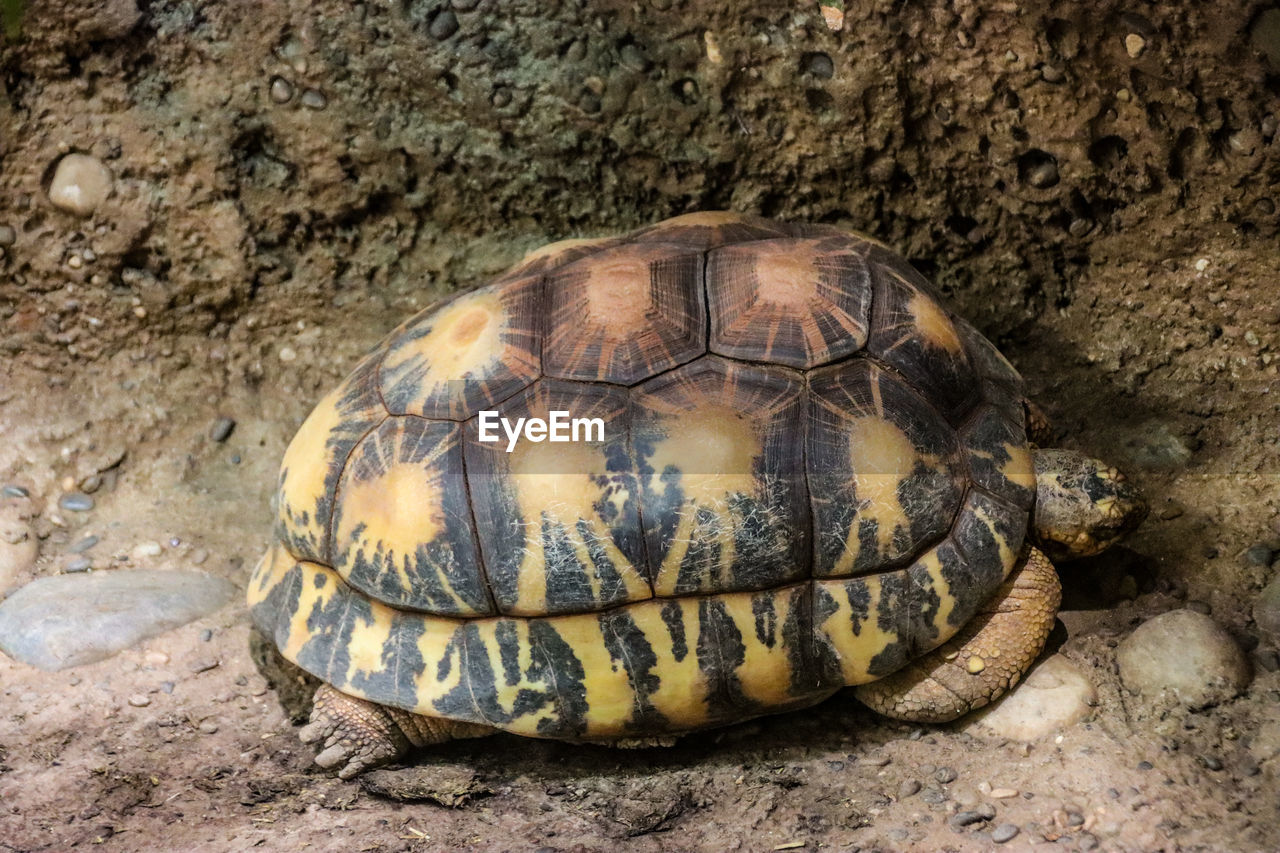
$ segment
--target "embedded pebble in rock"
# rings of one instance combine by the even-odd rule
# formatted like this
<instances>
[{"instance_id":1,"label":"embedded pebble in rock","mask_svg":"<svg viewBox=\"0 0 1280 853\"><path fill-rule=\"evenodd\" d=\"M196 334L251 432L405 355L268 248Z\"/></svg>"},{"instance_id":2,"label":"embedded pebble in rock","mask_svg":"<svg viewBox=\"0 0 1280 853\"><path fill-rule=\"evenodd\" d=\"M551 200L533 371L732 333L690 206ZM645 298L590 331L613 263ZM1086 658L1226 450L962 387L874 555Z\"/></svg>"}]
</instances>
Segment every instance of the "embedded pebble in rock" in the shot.
<instances>
[{"instance_id":1,"label":"embedded pebble in rock","mask_svg":"<svg viewBox=\"0 0 1280 853\"><path fill-rule=\"evenodd\" d=\"M1280 643L1280 573L1278 573L1262 591L1254 603L1252 612L1254 620L1260 630L1274 642Z\"/></svg>"},{"instance_id":2,"label":"embedded pebble in rock","mask_svg":"<svg viewBox=\"0 0 1280 853\"><path fill-rule=\"evenodd\" d=\"M220 443L226 441L233 432L236 425L236 421L230 417L224 416L220 416L214 422L210 429L209 435L211 440Z\"/></svg>"},{"instance_id":3,"label":"embedded pebble in rock","mask_svg":"<svg viewBox=\"0 0 1280 853\"><path fill-rule=\"evenodd\" d=\"M1257 544L1247 549L1245 553L1245 560L1247 564L1254 566L1269 566L1273 558L1274 553L1268 545L1262 544Z\"/></svg>"},{"instance_id":4,"label":"embedded pebble in rock","mask_svg":"<svg viewBox=\"0 0 1280 853\"><path fill-rule=\"evenodd\" d=\"M279 350L278 357L283 362L293 362L297 357L296 350L289 346L284 346Z\"/></svg>"},{"instance_id":5,"label":"embedded pebble in rock","mask_svg":"<svg viewBox=\"0 0 1280 853\"><path fill-rule=\"evenodd\" d=\"M275 103L282 104L286 103L292 98L294 90L292 84L287 80L278 76L271 79L269 90L270 96Z\"/></svg>"},{"instance_id":6,"label":"embedded pebble in rock","mask_svg":"<svg viewBox=\"0 0 1280 853\"><path fill-rule=\"evenodd\" d=\"M49 671L100 661L139 642L213 612L229 602L235 590L229 582L202 573L141 570L118 570L88 575L65 575L40 578L22 587L0 603L0 650L21 662Z\"/></svg>"},{"instance_id":7,"label":"embedded pebble in rock","mask_svg":"<svg viewBox=\"0 0 1280 853\"><path fill-rule=\"evenodd\" d=\"M28 523L20 515L15 507L0 508L0 594L2 596L18 575L28 571L34 566L39 550L39 539Z\"/></svg>"},{"instance_id":8,"label":"embedded pebble in rock","mask_svg":"<svg viewBox=\"0 0 1280 853\"><path fill-rule=\"evenodd\" d=\"M29 498L29 491L24 487L14 484L6 484L0 492L4 497L25 498Z\"/></svg>"},{"instance_id":9,"label":"embedded pebble in rock","mask_svg":"<svg viewBox=\"0 0 1280 853\"><path fill-rule=\"evenodd\" d=\"M149 697L143 694L134 694L129 697L128 704L134 707L145 707L151 704L151 701Z\"/></svg>"},{"instance_id":10,"label":"embedded pebble in rock","mask_svg":"<svg viewBox=\"0 0 1280 853\"><path fill-rule=\"evenodd\" d=\"M973 734L993 733L1013 740L1030 741L1059 732L1086 717L1097 700L1096 690L1085 674L1062 655L1053 655L1035 666L1013 690L989 709L979 713L969 729Z\"/></svg>"},{"instance_id":11,"label":"embedded pebble in rock","mask_svg":"<svg viewBox=\"0 0 1280 853\"><path fill-rule=\"evenodd\" d=\"M1135 33L1131 33L1126 36L1124 41L1127 52L1130 58L1138 58L1142 53L1146 46L1146 41L1142 36Z\"/></svg>"},{"instance_id":12,"label":"embedded pebble in rock","mask_svg":"<svg viewBox=\"0 0 1280 853\"><path fill-rule=\"evenodd\" d=\"M49 199L56 207L80 216L88 216L106 199L112 188L112 175L105 165L96 157L75 153L65 156L59 161L49 188Z\"/></svg>"},{"instance_id":13,"label":"embedded pebble in rock","mask_svg":"<svg viewBox=\"0 0 1280 853\"><path fill-rule=\"evenodd\" d=\"M201 733L206 734L215 734L218 730L218 725L210 721L205 721L200 723L198 728Z\"/></svg>"},{"instance_id":14,"label":"embedded pebble in rock","mask_svg":"<svg viewBox=\"0 0 1280 853\"><path fill-rule=\"evenodd\" d=\"M1211 618L1187 609L1164 613L1142 624L1118 646L1116 656L1120 677L1126 687L1150 700L1175 699L1193 710L1229 700L1245 688L1251 677L1251 668L1243 652L1231 636Z\"/></svg>"},{"instance_id":15,"label":"embedded pebble in rock","mask_svg":"<svg viewBox=\"0 0 1280 853\"><path fill-rule=\"evenodd\" d=\"M61 509L69 511L84 512L92 510L95 504L94 500L90 495L79 492L75 492L61 496L58 504Z\"/></svg>"},{"instance_id":16,"label":"embedded pebble in rock","mask_svg":"<svg viewBox=\"0 0 1280 853\"><path fill-rule=\"evenodd\" d=\"M16 231L12 226L6 225L0 225L0 246L8 247L13 245L16 241Z\"/></svg>"},{"instance_id":17,"label":"embedded pebble in rock","mask_svg":"<svg viewBox=\"0 0 1280 853\"><path fill-rule=\"evenodd\" d=\"M90 569L92 565L92 561L86 557L80 557L67 564L64 571L70 573L84 572Z\"/></svg>"},{"instance_id":18,"label":"embedded pebble in rock","mask_svg":"<svg viewBox=\"0 0 1280 853\"><path fill-rule=\"evenodd\" d=\"M84 537L69 547L68 551L71 553L79 554L89 550L99 543L100 539L95 535L89 535Z\"/></svg>"},{"instance_id":19,"label":"embedded pebble in rock","mask_svg":"<svg viewBox=\"0 0 1280 853\"><path fill-rule=\"evenodd\" d=\"M163 549L159 542L151 541L144 541L135 546L132 550L131 555L135 560L159 556L163 553Z\"/></svg>"},{"instance_id":20,"label":"embedded pebble in rock","mask_svg":"<svg viewBox=\"0 0 1280 853\"><path fill-rule=\"evenodd\" d=\"M313 110L323 110L327 105L327 99L325 95L318 90L312 89L307 89L301 96L299 100L303 106Z\"/></svg>"},{"instance_id":21,"label":"embedded pebble in rock","mask_svg":"<svg viewBox=\"0 0 1280 853\"><path fill-rule=\"evenodd\" d=\"M921 783L913 779L909 779L903 781L899 787L898 792L898 799L904 799L913 796L921 790Z\"/></svg>"}]
</instances>

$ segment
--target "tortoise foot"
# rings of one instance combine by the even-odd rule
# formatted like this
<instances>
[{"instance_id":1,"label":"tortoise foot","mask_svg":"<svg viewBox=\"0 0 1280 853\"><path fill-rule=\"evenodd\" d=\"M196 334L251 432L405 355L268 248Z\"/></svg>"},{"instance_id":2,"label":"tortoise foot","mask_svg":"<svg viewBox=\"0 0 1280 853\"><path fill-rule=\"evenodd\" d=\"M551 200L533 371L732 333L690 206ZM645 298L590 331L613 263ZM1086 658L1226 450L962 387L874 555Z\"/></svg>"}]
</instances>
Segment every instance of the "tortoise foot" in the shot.
<instances>
[{"instance_id":1,"label":"tortoise foot","mask_svg":"<svg viewBox=\"0 0 1280 853\"><path fill-rule=\"evenodd\" d=\"M937 723L951 721L1000 697L1017 684L1041 652L1054 623L1062 592L1055 569L1044 553L1032 548L993 596L957 636L887 677L855 688L858 699L882 715L907 721Z\"/></svg>"},{"instance_id":2,"label":"tortoise foot","mask_svg":"<svg viewBox=\"0 0 1280 853\"><path fill-rule=\"evenodd\" d=\"M379 705L344 694L325 683L317 689L310 721L298 734L303 743L321 743L322 748L315 758L315 763L325 769L336 769L340 778L349 779L365 771L397 760L408 752L411 743L387 709Z\"/></svg>"}]
</instances>

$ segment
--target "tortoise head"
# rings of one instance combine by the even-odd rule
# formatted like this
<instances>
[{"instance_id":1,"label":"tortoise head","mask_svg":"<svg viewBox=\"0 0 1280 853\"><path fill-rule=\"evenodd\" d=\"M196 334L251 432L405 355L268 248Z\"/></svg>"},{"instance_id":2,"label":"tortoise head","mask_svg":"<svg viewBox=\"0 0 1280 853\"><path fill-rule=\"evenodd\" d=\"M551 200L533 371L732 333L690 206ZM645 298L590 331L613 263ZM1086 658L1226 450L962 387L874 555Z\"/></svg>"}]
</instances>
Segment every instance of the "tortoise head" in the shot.
<instances>
[{"instance_id":1,"label":"tortoise head","mask_svg":"<svg viewBox=\"0 0 1280 853\"><path fill-rule=\"evenodd\" d=\"M1036 449L1033 453L1036 487L1033 534L1042 550L1053 560L1065 560L1091 556L1105 550L1138 526L1147 515L1148 507L1139 490L1113 467L1073 451L1054 449L1046 450Z\"/></svg>"}]
</instances>

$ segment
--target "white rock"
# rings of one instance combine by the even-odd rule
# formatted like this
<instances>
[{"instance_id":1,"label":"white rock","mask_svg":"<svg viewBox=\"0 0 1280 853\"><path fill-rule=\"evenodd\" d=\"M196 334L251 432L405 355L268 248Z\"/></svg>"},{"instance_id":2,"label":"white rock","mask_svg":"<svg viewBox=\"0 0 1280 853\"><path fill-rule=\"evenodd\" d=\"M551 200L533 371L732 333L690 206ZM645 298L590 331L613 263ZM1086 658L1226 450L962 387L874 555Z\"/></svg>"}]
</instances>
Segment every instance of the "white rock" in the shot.
<instances>
[{"instance_id":1,"label":"white rock","mask_svg":"<svg viewBox=\"0 0 1280 853\"><path fill-rule=\"evenodd\" d=\"M1152 701L1159 702L1173 700L1195 709L1225 701L1237 695L1251 680L1251 667L1242 651L1230 635L1209 617L1194 611L1183 609L1162 614L1140 625L1117 649L1117 662L1121 679L1126 687Z\"/></svg>"},{"instance_id":2,"label":"white rock","mask_svg":"<svg viewBox=\"0 0 1280 853\"><path fill-rule=\"evenodd\" d=\"M131 555L134 560L140 561L146 558L157 557L163 553L163 547L157 542L148 540L137 544L132 550Z\"/></svg>"},{"instance_id":3,"label":"white rock","mask_svg":"<svg viewBox=\"0 0 1280 853\"><path fill-rule=\"evenodd\" d=\"M113 178L106 166L97 157L73 153L65 156L58 163L49 191L49 199L56 207L81 216L88 216L106 199L112 188Z\"/></svg>"},{"instance_id":4,"label":"white rock","mask_svg":"<svg viewBox=\"0 0 1280 853\"><path fill-rule=\"evenodd\" d=\"M970 727L977 734L995 734L1012 740L1031 741L1059 732L1089 715L1097 699L1096 690L1086 675L1062 655L1054 655L1037 664L1011 692L988 709L979 712Z\"/></svg>"}]
</instances>

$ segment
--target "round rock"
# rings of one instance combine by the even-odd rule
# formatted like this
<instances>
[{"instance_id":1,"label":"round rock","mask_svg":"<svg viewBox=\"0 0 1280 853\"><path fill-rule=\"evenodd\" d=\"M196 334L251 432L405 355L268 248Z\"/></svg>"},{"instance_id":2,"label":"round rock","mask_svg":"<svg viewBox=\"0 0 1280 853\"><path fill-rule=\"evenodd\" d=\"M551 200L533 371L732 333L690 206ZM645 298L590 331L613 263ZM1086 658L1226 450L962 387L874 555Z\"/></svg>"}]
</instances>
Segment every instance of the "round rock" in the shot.
<instances>
[{"instance_id":1,"label":"round rock","mask_svg":"<svg viewBox=\"0 0 1280 853\"><path fill-rule=\"evenodd\" d=\"M979 715L970 728L978 727L976 733L993 733L1012 740L1031 741L1059 732L1088 716L1097 698L1095 687L1081 670L1062 655L1053 655L1035 666L1009 694Z\"/></svg>"},{"instance_id":2,"label":"round rock","mask_svg":"<svg viewBox=\"0 0 1280 853\"><path fill-rule=\"evenodd\" d=\"M1280 574L1277 574L1258 596L1253 607L1253 617L1259 629L1274 642L1280 643Z\"/></svg>"},{"instance_id":3,"label":"round rock","mask_svg":"<svg viewBox=\"0 0 1280 853\"><path fill-rule=\"evenodd\" d=\"M1121 679L1127 688L1151 700L1173 699L1193 709L1203 708L1232 698L1247 686L1251 677L1251 668L1243 652L1229 634L1210 617L1187 609L1164 613L1140 625L1117 649L1117 662Z\"/></svg>"},{"instance_id":4,"label":"round rock","mask_svg":"<svg viewBox=\"0 0 1280 853\"><path fill-rule=\"evenodd\" d=\"M110 171L98 158L83 154L73 153L65 156L58 163L48 193L50 200L56 207L80 216L89 216L106 198L112 189L113 179Z\"/></svg>"}]
</instances>

